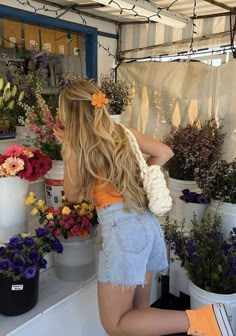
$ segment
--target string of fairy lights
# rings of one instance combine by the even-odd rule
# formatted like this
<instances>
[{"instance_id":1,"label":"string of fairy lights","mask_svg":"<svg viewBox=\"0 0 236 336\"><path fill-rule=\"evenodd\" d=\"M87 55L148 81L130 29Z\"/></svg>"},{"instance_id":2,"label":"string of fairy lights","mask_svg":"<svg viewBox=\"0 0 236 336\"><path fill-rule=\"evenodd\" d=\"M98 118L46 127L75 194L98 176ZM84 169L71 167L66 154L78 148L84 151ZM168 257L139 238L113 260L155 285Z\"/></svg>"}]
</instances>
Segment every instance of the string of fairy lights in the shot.
<instances>
[{"instance_id":1,"label":"string of fairy lights","mask_svg":"<svg viewBox=\"0 0 236 336\"><path fill-rule=\"evenodd\" d=\"M193 53L194 51L193 47L194 39L194 35L197 34L196 29L196 24L195 22L197 18L196 11L197 2L198 1L194 0L193 8L192 21L192 29L191 40L189 50L190 48L190 53Z\"/></svg>"},{"instance_id":2,"label":"string of fairy lights","mask_svg":"<svg viewBox=\"0 0 236 336\"><path fill-rule=\"evenodd\" d=\"M125 12L131 14L135 17L143 18L147 23L152 23L155 17L161 18L161 12L170 10L177 2L180 2L180 0L174 0L168 5L164 7L159 7L150 0L147 0L153 7L155 13L149 16L142 15L138 10L137 12L137 7L136 2L139 0L135 0L134 5L130 8L123 7L119 4L118 0L110 0L108 5L115 4L121 15ZM32 9L35 15L42 13L49 12L54 13L56 17L61 17L67 10L60 8L61 9L49 8L46 4L39 7L34 6L29 0L16 0L20 5L27 6ZM197 16L196 12L197 4L197 0L193 0L192 24L191 36L191 40L189 48L189 52L192 53L194 52L194 38L197 33L196 28L197 28L196 23ZM98 43L98 47L103 49L109 54L107 55L115 58L116 56L112 54L109 47L107 48L103 46L99 41ZM76 6L76 12L80 17L84 25L88 25L87 24L86 20L82 14L79 10L79 6ZM233 41L236 28L236 21L232 29L233 33L231 35L231 39ZM235 54L236 52L235 47L231 47ZM233 26L233 24L230 25Z\"/></svg>"}]
</instances>

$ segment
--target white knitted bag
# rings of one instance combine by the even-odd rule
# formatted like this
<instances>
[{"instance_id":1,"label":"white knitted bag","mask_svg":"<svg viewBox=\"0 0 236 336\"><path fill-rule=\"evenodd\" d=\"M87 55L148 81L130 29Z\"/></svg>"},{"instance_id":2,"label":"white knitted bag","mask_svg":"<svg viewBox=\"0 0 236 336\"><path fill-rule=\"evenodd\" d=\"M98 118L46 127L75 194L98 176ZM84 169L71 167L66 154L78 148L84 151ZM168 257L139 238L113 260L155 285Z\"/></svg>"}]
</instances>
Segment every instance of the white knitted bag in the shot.
<instances>
[{"instance_id":1,"label":"white knitted bag","mask_svg":"<svg viewBox=\"0 0 236 336\"><path fill-rule=\"evenodd\" d=\"M132 132L128 129L124 127L130 143L131 147L136 158L137 159L140 170L141 177L143 181L143 188L146 193L148 201L148 207L154 214L158 216L162 216L169 211L172 205L172 200L169 191L167 187L165 178L163 173L159 165L148 166L146 162L140 149L136 139Z\"/></svg>"}]
</instances>

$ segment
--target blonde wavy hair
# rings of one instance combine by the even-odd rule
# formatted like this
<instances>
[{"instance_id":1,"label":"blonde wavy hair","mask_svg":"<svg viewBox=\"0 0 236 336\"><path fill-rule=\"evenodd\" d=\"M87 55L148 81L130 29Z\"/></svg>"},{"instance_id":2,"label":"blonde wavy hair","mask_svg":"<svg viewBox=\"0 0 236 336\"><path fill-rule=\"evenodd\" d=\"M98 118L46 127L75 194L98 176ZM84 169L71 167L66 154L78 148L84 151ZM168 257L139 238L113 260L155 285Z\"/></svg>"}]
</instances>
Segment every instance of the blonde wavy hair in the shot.
<instances>
[{"instance_id":1,"label":"blonde wavy hair","mask_svg":"<svg viewBox=\"0 0 236 336\"><path fill-rule=\"evenodd\" d=\"M142 186L138 165L132 151L128 138L122 125L113 122L109 114L105 105L99 108L91 104L93 94L97 94L100 91L98 85L85 79L81 79L71 82L61 93L59 99L59 117L64 125L65 129L65 134L63 142L62 151L63 158L67 160L71 148L76 154L77 162L76 162L79 179L79 186L80 202L83 198L93 203L93 192L96 179L101 179L104 185L109 182L113 184L119 193L124 197L126 209L133 207L137 209L143 209L148 204Z\"/></svg>"}]
</instances>

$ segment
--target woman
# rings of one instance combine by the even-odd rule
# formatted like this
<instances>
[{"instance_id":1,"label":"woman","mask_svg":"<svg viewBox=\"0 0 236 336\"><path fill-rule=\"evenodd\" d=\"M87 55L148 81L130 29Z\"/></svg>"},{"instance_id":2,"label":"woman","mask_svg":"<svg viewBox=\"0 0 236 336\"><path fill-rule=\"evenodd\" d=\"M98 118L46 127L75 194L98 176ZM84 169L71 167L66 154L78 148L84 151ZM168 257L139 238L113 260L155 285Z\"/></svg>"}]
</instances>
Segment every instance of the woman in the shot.
<instances>
[{"instance_id":1,"label":"woman","mask_svg":"<svg viewBox=\"0 0 236 336\"><path fill-rule=\"evenodd\" d=\"M64 191L69 200L77 202L83 199L95 203L103 238L103 249L99 253L98 282L98 298L101 323L106 331L111 336L154 336L175 333L186 332L190 335L197 335L214 336L227 335L233 336L223 305L210 305L196 311L173 311L156 309L149 306L152 271L165 271L168 266L164 241L159 224L154 216L148 209L137 162L133 154L123 126L113 122L108 113L106 107L107 100L104 95L95 84L86 80L78 80L69 84L62 92L59 99L59 117L64 127L64 131L55 128L55 134L62 143L62 151L65 165L64 184ZM149 156L148 165L162 165L173 156L172 150L164 144L159 141L144 135L132 129L132 132L136 138L141 151ZM224 321L216 320L213 310L220 311L224 316ZM228 335L221 329L221 321L228 330Z\"/></svg>"}]
</instances>

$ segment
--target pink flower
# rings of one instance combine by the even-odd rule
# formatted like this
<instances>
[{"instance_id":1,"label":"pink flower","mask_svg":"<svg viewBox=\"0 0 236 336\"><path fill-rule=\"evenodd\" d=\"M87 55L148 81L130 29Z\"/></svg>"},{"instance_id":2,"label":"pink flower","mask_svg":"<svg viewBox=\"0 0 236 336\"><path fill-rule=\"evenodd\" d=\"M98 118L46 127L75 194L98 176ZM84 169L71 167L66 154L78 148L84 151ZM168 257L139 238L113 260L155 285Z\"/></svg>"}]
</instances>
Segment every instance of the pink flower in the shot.
<instances>
[{"instance_id":1,"label":"pink flower","mask_svg":"<svg viewBox=\"0 0 236 336\"><path fill-rule=\"evenodd\" d=\"M13 145L9 146L7 150L4 153L4 155L8 156L12 156L17 157L21 155L23 151L24 147L20 145Z\"/></svg>"},{"instance_id":2,"label":"pink flower","mask_svg":"<svg viewBox=\"0 0 236 336\"><path fill-rule=\"evenodd\" d=\"M50 227L54 227L54 221L50 220L48 223L49 228Z\"/></svg>"},{"instance_id":3,"label":"pink flower","mask_svg":"<svg viewBox=\"0 0 236 336\"><path fill-rule=\"evenodd\" d=\"M61 230L60 229L56 229L54 232L56 236L59 236L61 234Z\"/></svg>"}]
</instances>

